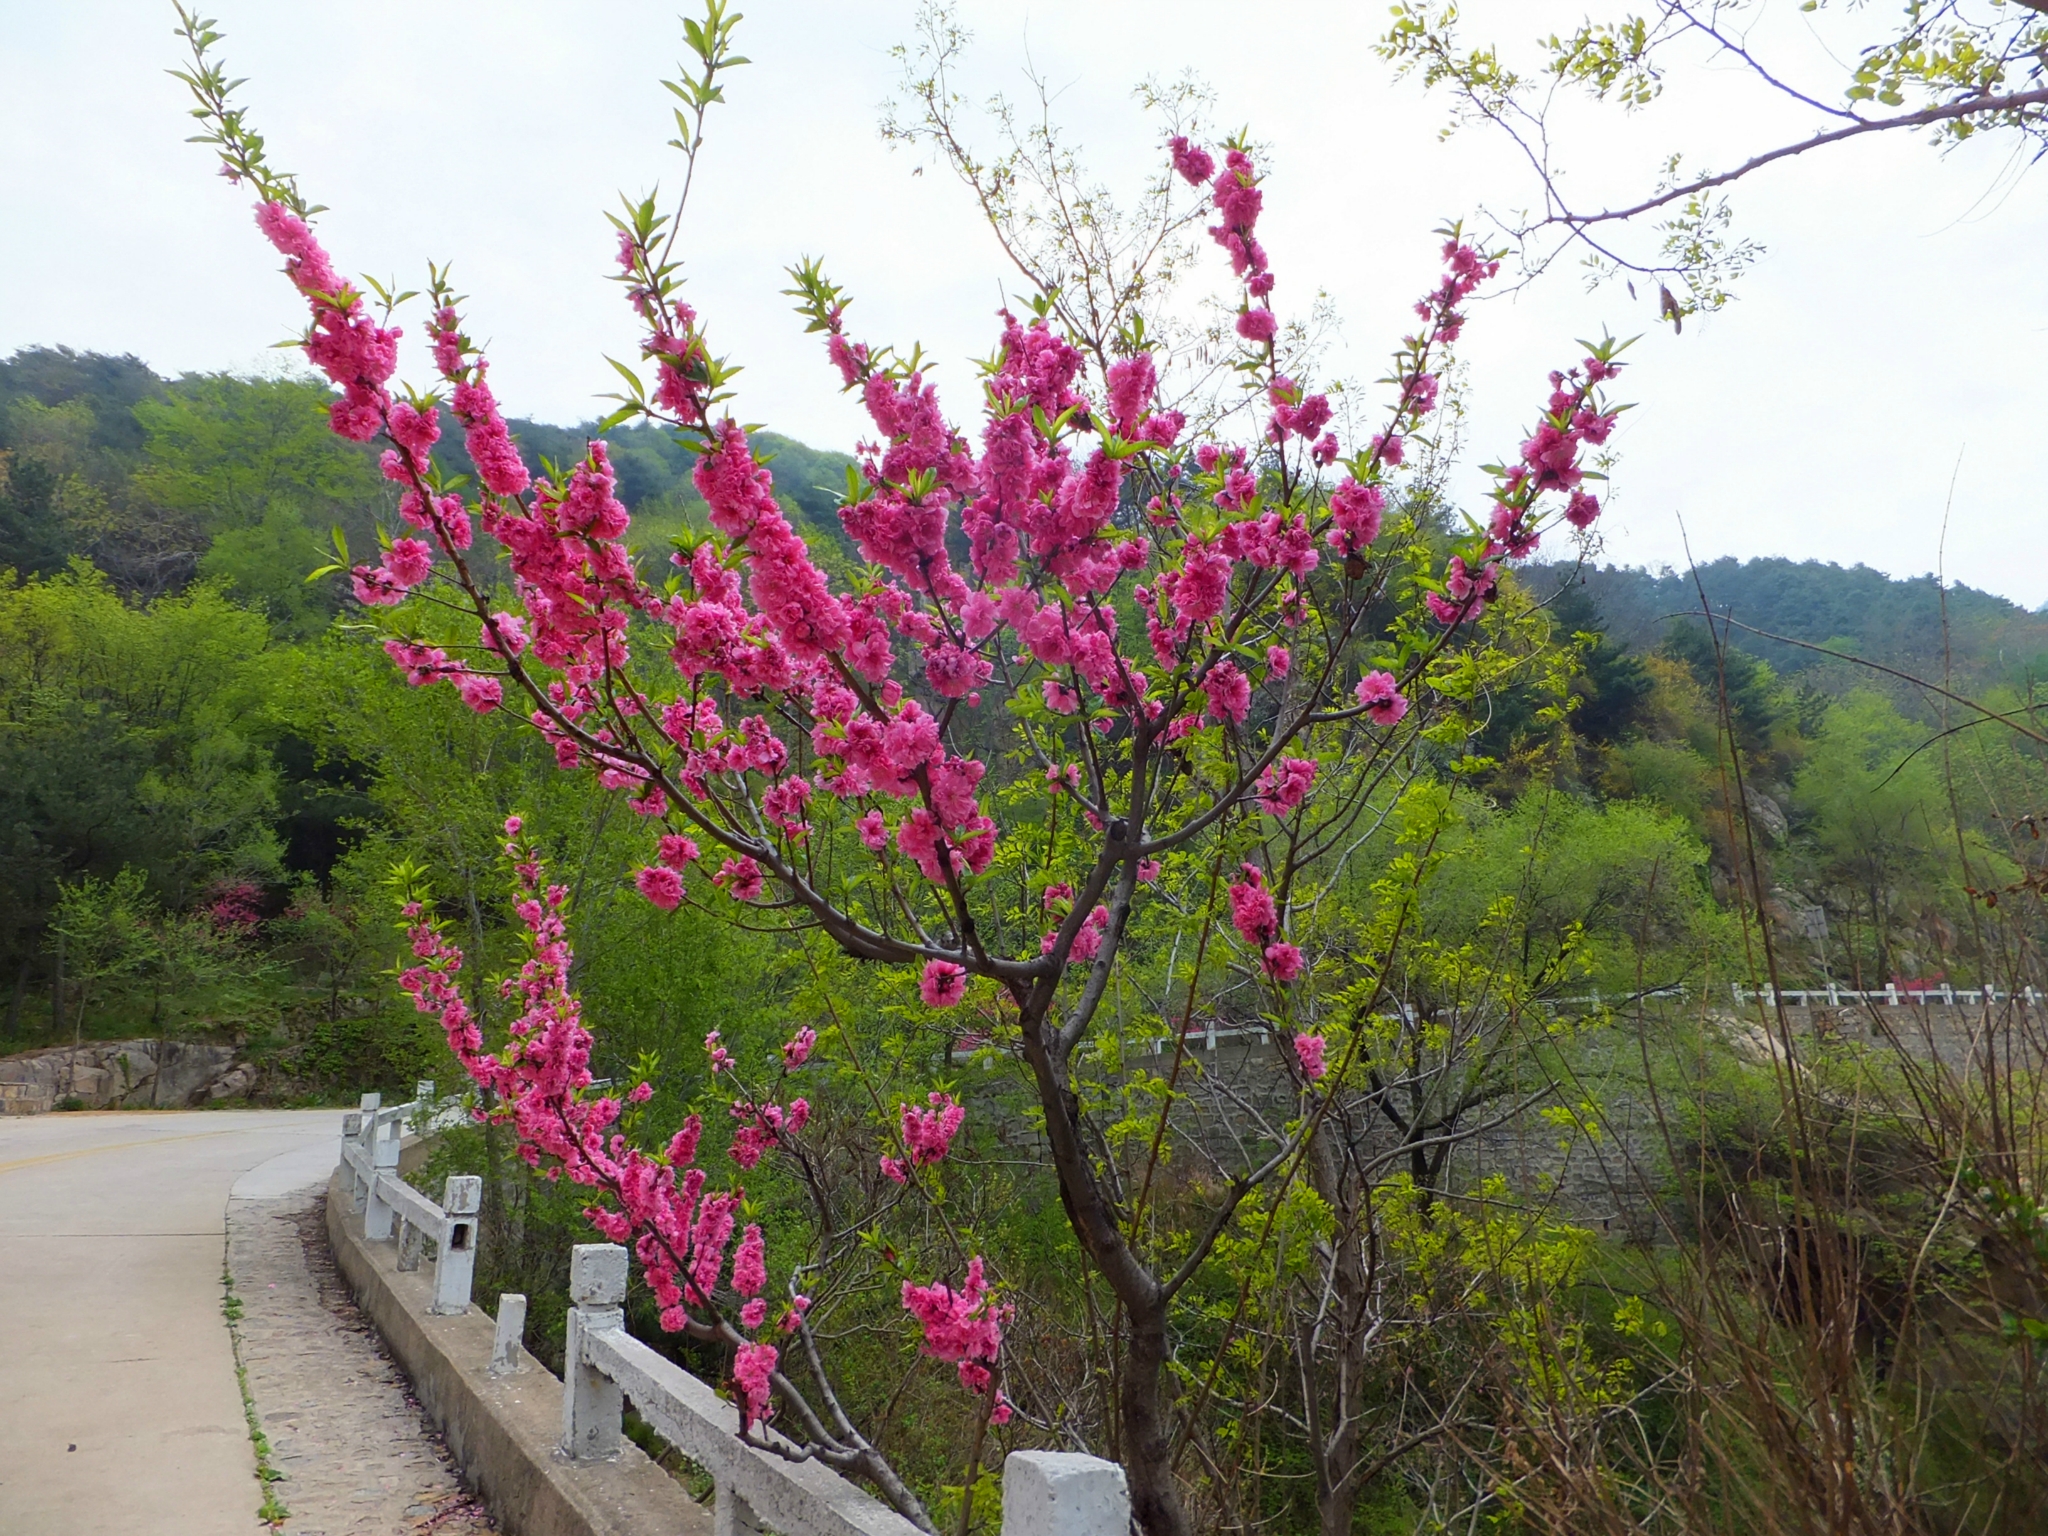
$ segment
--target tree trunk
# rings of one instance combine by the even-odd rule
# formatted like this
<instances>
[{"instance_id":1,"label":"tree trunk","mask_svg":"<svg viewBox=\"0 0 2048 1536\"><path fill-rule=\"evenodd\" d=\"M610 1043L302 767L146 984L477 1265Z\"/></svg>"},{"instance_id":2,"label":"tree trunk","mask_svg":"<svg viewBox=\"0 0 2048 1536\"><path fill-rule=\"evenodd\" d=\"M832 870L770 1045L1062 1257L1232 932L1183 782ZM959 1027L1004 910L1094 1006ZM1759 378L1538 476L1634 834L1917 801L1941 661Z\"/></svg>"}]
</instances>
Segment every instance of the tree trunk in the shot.
<instances>
[{"instance_id":1,"label":"tree trunk","mask_svg":"<svg viewBox=\"0 0 2048 1536\"><path fill-rule=\"evenodd\" d=\"M1150 1536L1182 1536L1189 1529L1172 1464L1172 1427L1161 1392L1168 1347L1166 1303L1161 1299L1144 1318L1132 1313L1125 1353L1120 1409L1123 1460L1136 1527Z\"/></svg>"},{"instance_id":2,"label":"tree trunk","mask_svg":"<svg viewBox=\"0 0 2048 1536\"><path fill-rule=\"evenodd\" d=\"M6 1020L5 1034L9 1041L17 1037L22 1006L32 965L32 957L25 957L18 971L10 1002Z\"/></svg>"},{"instance_id":3,"label":"tree trunk","mask_svg":"<svg viewBox=\"0 0 2048 1536\"><path fill-rule=\"evenodd\" d=\"M1064 1210L1077 1239L1122 1305L1128 1324L1119 1373L1117 1415L1121 1443L1118 1447L1131 1497L1133 1524L1147 1536L1192 1536L1172 1465L1173 1432L1162 1389L1167 1358L1170 1294L1125 1239L1114 1200L1100 1183L1081 1139L1078 1102L1066 1083L1066 1065L1057 1027L1045 1017L1052 999L1050 989L1044 996L1020 1001L1020 1028L1043 1110Z\"/></svg>"},{"instance_id":4,"label":"tree trunk","mask_svg":"<svg viewBox=\"0 0 2048 1536\"><path fill-rule=\"evenodd\" d=\"M1351 1536L1360 1486L1353 1475L1360 1456L1367 1327L1372 1279L1361 1253L1366 1224L1370 1222L1370 1191L1354 1176L1333 1127L1326 1123L1314 1131L1308 1164L1312 1180L1336 1217L1332 1239L1332 1304L1327 1326L1336 1330L1335 1347L1327 1367L1312 1355L1312 1340L1304 1336L1301 1367L1311 1392L1323 1396L1322 1370L1334 1371L1326 1406L1313 1415L1323 1433L1312 1436L1310 1451L1315 1460L1319 1536Z\"/></svg>"}]
</instances>

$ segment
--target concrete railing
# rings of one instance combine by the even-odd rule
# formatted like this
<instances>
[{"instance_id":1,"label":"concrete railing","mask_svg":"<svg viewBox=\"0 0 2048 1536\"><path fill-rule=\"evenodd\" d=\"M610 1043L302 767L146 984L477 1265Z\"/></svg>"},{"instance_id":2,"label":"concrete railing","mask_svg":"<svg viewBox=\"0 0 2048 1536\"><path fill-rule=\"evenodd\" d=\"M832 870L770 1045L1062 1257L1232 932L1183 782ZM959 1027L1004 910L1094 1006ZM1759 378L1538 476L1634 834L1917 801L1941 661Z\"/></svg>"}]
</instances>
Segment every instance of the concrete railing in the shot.
<instances>
[{"instance_id":1,"label":"concrete railing","mask_svg":"<svg viewBox=\"0 0 2048 1536\"><path fill-rule=\"evenodd\" d=\"M738 1411L708 1386L623 1330L623 1313L628 1274L628 1252L620 1245L592 1244L572 1249L563 1395L563 1451L574 1460L600 1459L618 1454L625 1400L665 1440L711 1476L715 1490L715 1536L751 1536L767 1530L786 1536L919 1536L912 1522L813 1459L793 1460L741 1438ZM1116 1463L1073 1453L1021 1452L1008 1456L1004 1468L1003 1536L1127 1536L1130 1517L1125 1475ZM797 1446L765 1431L770 1443L797 1453Z\"/></svg>"},{"instance_id":2,"label":"concrete railing","mask_svg":"<svg viewBox=\"0 0 2048 1536\"><path fill-rule=\"evenodd\" d=\"M624 1330L629 1253L619 1244L590 1244L572 1249L561 1407L560 1455L577 1464L620 1459L626 1402L660 1437L711 1476L715 1491L714 1536L920 1536L915 1524L766 1428L767 1448L741 1437L738 1410L715 1390ZM435 1246L434 1315L459 1316L468 1311L479 1231L480 1178L451 1175L438 1205L398 1177L400 1142L407 1128L432 1129L447 1113L424 1082L409 1103L384 1108L378 1094L364 1094L359 1111L344 1117L339 1162L366 1240L398 1243L397 1269L417 1269L425 1243ZM1091 1456L1058 1452L1016 1452L1004 1463L1002 1536L1127 1536L1131 1518L1122 1467ZM528 1298L502 1294L488 1376L512 1376L526 1364L520 1345Z\"/></svg>"},{"instance_id":3,"label":"concrete railing","mask_svg":"<svg viewBox=\"0 0 2048 1536\"><path fill-rule=\"evenodd\" d=\"M436 1315L459 1316L468 1310L471 1300L482 1185L480 1177L454 1174L445 1181L442 1201L438 1204L406 1183L397 1173L402 1138L408 1126L428 1124L440 1111L430 1082L421 1082L411 1103L383 1108L380 1094L363 1094L359 1111L344 1117L339 1163L350 1173L351 1208L363 1213L365 1238L375 1241L397 1240L399 1270L417 1269L427 1243L434 1248L435 1276L432 1310Z\"/></svg>"},{"instance_id":4,"label":"concrete railing","mask_svg":"<svg viewBox=\"0 0 2048 1536\"><path fill-rule=\"evenodd\" d=\"M1748 988L1736 984L1730 987L1736 1004L1761 1002L1770 1007L1779 1001L1789 1006L1812 1007L1867 1003L1889 1006L1980 1006L1986 1003L2019 1002L2032 1007L2042 1002L2042 994L2034 988L2000 990L1989 984L1980 988L1960 988L1945 984L1929 988L1888 986L1882 989L1856 990L1831 984L1823 988L1796 989Z\"/></svg>"}]
</instances>

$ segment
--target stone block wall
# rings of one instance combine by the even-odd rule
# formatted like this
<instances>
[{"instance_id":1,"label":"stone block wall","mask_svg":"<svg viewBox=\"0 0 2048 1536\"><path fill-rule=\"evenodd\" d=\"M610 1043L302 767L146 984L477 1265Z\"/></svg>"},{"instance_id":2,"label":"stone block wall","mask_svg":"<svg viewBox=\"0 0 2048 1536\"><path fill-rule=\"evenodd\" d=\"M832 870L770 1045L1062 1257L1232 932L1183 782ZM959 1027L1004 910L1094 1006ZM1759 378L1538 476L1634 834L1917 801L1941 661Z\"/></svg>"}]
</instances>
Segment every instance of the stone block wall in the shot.
<instances>
[{"instance_id":1,"label":"stone block wall","mask_svg":"<svg viewBox=\"0 0 2048 1536\"><path fill-rule=\"evenodd\" d=\"M227 1045L145 1039L53 1047L0 1058L0 1106L11 1112L37 1112L74 1097L88 1109L190 1108L247 1095L256 1082L256 1070Z\"/></svg>"}]
</instances>

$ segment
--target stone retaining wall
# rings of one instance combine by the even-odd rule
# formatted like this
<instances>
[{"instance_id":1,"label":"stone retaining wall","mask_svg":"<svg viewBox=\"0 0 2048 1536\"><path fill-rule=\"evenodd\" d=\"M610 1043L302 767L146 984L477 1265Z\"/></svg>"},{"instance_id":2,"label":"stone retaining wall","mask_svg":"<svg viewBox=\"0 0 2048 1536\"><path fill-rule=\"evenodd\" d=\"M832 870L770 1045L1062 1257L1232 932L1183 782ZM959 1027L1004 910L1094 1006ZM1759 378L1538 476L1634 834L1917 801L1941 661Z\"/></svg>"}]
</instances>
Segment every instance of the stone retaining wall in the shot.
<instances>
[{"instance_id":1,"label":"stone retaining wall","mask_svg":"<svg viewBox=\"0 0 2048 1536\"><path fill-rule=\"evenodd\" d=\"M193 1108L247 1095L256 1083L256 1068L238 1060L234 1046L151 1039L137 1039L56 1046L0 1058L0 1111L11 1113L41 1112L74 1097L87 1109Z\"/></svg>"},{"instance_id":2,"label":"stone retaining wall","mask_svg":"<svg viewBox=\"0 0 2048 1536\"><path fill-rule=\"evenodd\" d=\"M1440 1175L1439 1188L1458 1195L1497 1175L1524 1201L1547 1202L1554 1215L1616 1237L1655 1242L1664 1227L1660 1205L1669 1186L1670 1158L1643 1083L1641 1047L1633 1021L1620 1017L1611 1024L1587 1027L1567 1050L1574 1076L1563 1092L1539 1097L1518 1114L1503 1117L1501 1103L1474 1109L1465 1122L1470 1134L1453 1148ZM1191 1034L1179 1084L1187 1099L1173 1119L1181 1158L1205 1157L1226 1174L1261 1161L1299 1110L1295 1086L1270 1038L1246 1031L1220 1038L1212 1049L1202 1034ZM1988 1025L1985 1008L1958 1005L1787 1007L1787 1019L1800 1052L1840 1045L1939 1060L1953 1072L1964 1072L1989 1036L2000 1038L2018 1016L2012 1003L1999 1003ZM1013 1078L965 1065L957 1080L1015 1155L1044 1159L1048 1149ZM1740 1017L1726 1012L1651 1020L1653 1035L1706 1028L1737 1054L1761 1065L1777 1053L1775 1019L1767 1029L1751 1004ZM1599 1135L1584 1134L1555 1112L1588 1101L1598 1108ZM1172 1066L1171 1049L1130 1055L1128 1063L1164 1078ZM1371 1153L1395 1146L1391 1126L1367 1127L1364 1142ZM1525 1100L1543 1086L1534 1080L1508 1096L1508 1104ZM2048 1029L2038 1005L2025 1016L2031 1028Z\"/></svg>"}]
</instances>

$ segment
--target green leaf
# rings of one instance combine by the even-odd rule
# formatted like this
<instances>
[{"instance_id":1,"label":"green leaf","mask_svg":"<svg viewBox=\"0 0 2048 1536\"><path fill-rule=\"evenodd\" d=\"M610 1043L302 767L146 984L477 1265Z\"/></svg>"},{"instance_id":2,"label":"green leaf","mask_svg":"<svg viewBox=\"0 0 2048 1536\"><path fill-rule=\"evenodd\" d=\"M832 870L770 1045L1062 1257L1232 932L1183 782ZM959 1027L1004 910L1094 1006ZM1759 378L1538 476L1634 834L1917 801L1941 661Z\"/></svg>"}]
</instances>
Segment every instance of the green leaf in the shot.
<instances>
[{"instance_id":1,"label":"green leaf","mask_svg":"<svg viewBox=\"0 0 2048 1536\"><path fill-rule=\"evenodd\" d=\"M634 370L617 360L607 356L605 360L625 379L635 400L644 400L644 387L641 379Z\"/></svg>"}]
</instances>

